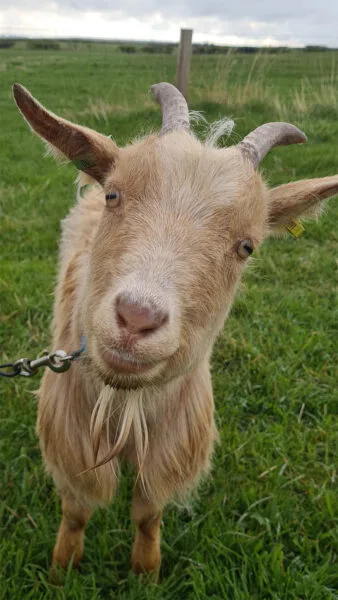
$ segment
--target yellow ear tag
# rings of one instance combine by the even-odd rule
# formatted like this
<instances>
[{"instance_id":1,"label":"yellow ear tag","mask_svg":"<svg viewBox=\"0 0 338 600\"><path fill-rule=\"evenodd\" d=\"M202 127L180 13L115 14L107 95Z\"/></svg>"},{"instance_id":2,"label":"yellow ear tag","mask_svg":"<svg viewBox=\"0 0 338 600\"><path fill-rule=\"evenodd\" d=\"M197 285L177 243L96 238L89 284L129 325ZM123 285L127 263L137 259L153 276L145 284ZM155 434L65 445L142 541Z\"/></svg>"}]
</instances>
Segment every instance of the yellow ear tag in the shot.
<instances>
[{"instance_id":1,"label":"yellow ear tag","mask_svg":"<svg viewBox=\"0 0 338 600\"><path fill-rule=\"evenodd\" d=\"M302 224L299 220L291 220L286 226L285 224L286 229L296 238L300 236L304 231L305 230Z\"/></svg>"}]
</instances>

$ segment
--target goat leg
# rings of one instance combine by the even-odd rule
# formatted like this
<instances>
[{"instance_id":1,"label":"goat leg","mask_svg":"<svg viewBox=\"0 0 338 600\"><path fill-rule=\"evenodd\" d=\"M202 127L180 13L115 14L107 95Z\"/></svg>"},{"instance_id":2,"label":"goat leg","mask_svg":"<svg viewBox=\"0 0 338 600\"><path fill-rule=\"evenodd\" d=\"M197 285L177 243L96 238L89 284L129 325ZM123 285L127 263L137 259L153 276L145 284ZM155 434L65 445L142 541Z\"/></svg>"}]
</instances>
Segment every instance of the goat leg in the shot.
<instances>
[{"instance_id":1,"label":"goat leg","mask_svg":"<svg viewBox=\"0 0 338 600\"><path fill-rule=\"evenodd\" d=\"M131 564L135 574L151 572L157 574L159 570L161 560L160 543L160 527L162 515L162 511L142 495L142 493L137 487L134 493L132 505L132 518L136 526L136 533L132 553Z\"/></svg>"},{"instance_id":2,"label":"goat leg","mask_svg":"<svg viewBox=\"0 0 338 600\"><path fill-rule=\"evenodd\" d=\"M85 507L78 502L71 493L63 491L61 495L62 497L62 520L59 529L56 542L53 553L52 564L52 569L59 565L66 570L71 562L71 560L74 567L77 567L82 557L84 549L84 532L86 524L91 515L92 511L89 507Z\"/></svg>"}]
</instances>

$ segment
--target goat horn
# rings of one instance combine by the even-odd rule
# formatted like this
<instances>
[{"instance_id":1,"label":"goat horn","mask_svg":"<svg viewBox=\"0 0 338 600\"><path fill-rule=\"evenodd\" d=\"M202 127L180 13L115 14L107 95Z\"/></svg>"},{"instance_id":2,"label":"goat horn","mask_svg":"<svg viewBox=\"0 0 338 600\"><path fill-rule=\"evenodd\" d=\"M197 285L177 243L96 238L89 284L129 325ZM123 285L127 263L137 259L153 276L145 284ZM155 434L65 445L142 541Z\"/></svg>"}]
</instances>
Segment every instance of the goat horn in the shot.
<instances>
[{"instance_id":1,"label":"goat horn","mask_svg":"<svg viewBox=\"0 0 338 600\"><path fill-rule=\"evenodd\" d=\"M172 131L183 129L184 130L189 130L189 115L187 103L180 91L174 86L165 82L164 82L153 85L150 90L161 107L163 116L162 121L162 127L160 135L163 135Z\"/></svg>"},{"instance_id":2,"label":"goat horn","mask_svg":"<svg viewBox=\"0 0 338 600\"><path fill-rule=\"evenodd\" d=\"M305 134L292 124L281 122L272 122L261 125L245 137L243 141L238 144L238 148L250 159L256 169L260 163L269 151L274 147L282 145L287 145L306 142L307 138Z\"/></svg>"}]
</instances>

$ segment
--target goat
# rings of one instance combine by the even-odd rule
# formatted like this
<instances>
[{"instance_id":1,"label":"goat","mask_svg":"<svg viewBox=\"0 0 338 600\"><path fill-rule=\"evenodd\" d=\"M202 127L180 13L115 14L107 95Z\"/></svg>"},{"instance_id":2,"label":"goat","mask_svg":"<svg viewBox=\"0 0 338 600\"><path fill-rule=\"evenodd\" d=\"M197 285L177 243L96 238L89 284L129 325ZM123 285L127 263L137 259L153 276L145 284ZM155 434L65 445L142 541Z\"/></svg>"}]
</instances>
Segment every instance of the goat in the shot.
<instances>
[{"instance_id":1,"label":"goat","mask_svg":"<svg viewBox=\"0 0 338 600\"><path fill-rule=\"evenodd\" d=\"M31 127L56 152L74 163L81 172L77 202L63 222L59 270L53 321L53 348L77 349L85 335L87 356L62 375L47 371L40 386L37 429L46 466L62 497L62 519L51 563L66 568L72 560L75 567L83 555L85 526L94 508L111 502L117 485L120 460L130 461L136 472L131 515L137 529L131 557L134 572L158 571L160 563L160 524L163 509L170 499L183 497L196 487L200 478L208 472L217 434L209 364L213 343L228 314L243 271L252 254L267 237L300 217L314 214L324 199L338 193L338 176L293 182L269 189L256 169L271 147L306 142L305 134L289 123L270 123L260 126L237 145L220 150L202 143L190 132L188 106L176 87L164 82L151 87L164 115L160 134L152 134L122 149L109 137L67 121L46 110L19 84L13 85L16 103Z\"/></svg>"}]
</instances>

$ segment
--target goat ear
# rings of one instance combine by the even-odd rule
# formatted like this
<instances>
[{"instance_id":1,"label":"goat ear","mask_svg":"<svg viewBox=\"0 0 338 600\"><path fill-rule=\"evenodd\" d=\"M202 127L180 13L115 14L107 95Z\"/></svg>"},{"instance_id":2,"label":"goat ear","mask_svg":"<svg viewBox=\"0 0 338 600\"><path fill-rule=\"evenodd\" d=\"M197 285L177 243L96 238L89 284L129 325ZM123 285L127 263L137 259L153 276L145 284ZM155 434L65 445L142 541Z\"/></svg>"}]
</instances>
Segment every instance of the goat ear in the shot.
<instances>
[{"instance_id":1,"label":"goat ear","mask_svg":"<svg viewBox=\"0 0 338 600\"><path fill-rule=\"evenodd\" d=\"M338 175L335 176L305 180L285 184L269 190L268 195L268 214L269 224L272 231L288 224L293 219L304 217L307 218L315 217L320 211L323 206L322 201L338 194Z\"/></svg>"},{"instance_id":2,"label":"goat ear","mask_svg":"<svg viewBox=\"0 0 338 600\"><path fill-rule=\"evenodd\" d=\"M19 109L24 117L35 132L51 145L52 149L62 153L66 158L73 162L78 169L85 172L103 185L107 174L117 159L118 153L118 148L111 139L88 128L76 125L57 116L46 109L22 86L16 83L13 87L14 98Z\"/></svg>"}]
</instances>

